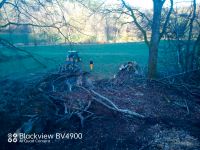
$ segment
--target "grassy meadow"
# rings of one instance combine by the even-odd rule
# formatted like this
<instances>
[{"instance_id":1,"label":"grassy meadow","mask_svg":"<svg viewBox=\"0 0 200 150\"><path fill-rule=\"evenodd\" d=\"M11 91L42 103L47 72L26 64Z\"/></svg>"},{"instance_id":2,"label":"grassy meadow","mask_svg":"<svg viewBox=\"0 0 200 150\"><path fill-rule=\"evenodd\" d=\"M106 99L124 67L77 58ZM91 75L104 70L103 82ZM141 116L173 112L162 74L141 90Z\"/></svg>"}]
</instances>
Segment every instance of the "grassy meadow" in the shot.
<instances>
[{"instance_id":1,"label":"grassy meadow","mask_svg":"<svg viewBox=\"0 0 200 150\"><path fill-rule=\"evenodd\" d=\"M94 69L93 74L100 78L109 77L113 76L117 71L120 65L121 64L128 61L133 61L133 60L137 61L142 68L146 68L148 59L148 50L146 45L142 42L137 42L133 43L129 43L109 44L83 44L73 45L71 49L78 51L82 60L82 64L83 70L89 71L89 61L93 59L94 65ZM40 64L36 63L32 58L28 57L18 57L27 55L23 52L16 51L1 47L0 49L3 54L7 56L12 56L9 61L4 61L0 62L0 75L4 77L23 77L29 75L34 75L38 73L44 73L48 71L56 71L60 64L64 63L67 51L70 50L70 46L66 45L58 45L54 46L50 45L51 46L21 46L20 48L32 53L34 57L41 61L41 62L47 66L47 68L43 68ZM166 68L166 61L170 64L170 62L174 64L174 60L168 56L171 53L165 53L162 49L162 45L159 55L159 65L160 71ZM172 58L175 58L174 54Z\"/></svg>"}]
</instances>

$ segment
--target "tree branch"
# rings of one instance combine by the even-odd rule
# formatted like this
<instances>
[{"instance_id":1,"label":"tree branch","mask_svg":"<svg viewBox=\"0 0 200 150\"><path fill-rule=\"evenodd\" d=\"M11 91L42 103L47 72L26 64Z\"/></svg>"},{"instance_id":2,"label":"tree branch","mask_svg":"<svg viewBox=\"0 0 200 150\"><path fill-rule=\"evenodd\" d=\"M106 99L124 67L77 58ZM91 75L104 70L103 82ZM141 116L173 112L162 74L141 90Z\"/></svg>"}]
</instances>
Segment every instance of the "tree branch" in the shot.
<instances>
[{"instance_id":1,"label":"tree branch","mask_svg":"<svg viewBox=\"0 0 200 150\"><path fill-rule=\"evenodd\" d=\"M0 3L0 10L2 8L6 1L7 0L2 0Z\"/></svg>"},{"instance_id":2,"label":"tree branch","mask_svg":"<svg viewBox=\"0 0 200 150\"><path fill-rule=\"evenodd\" d=\"M85 90L86 91L88 92L86 93L92 94L102 99L103 100L97 99L97 98L93 96L93 99L97 102L103 105L109 109L122 113L132 116L140 118L143 118L144 120L145 116L140 114L136 112L131 111L127 109L122 109L120 108L116 105L109 99L93 90L89 90L84 87L80 86L77 86Z\"/></svg>"},{"instance_id":3,"label":"tree branch","mask_svg":"<svg viewBox=\"0 0 200 150\"><path fill-rule=\"evenodd\" d=\"M24 53L28 54L28 57L29 55L32 59L45 68L47 68L45 67L47 66L42 63L37 59L33 56L31 52L21 49L15 46L11 43L8 41L4 39L0 38L0 43L4 46L10 49L13 49L24 52Z\"/></svg>"},{"instance_id":4,"label":"tree branch","mask_svg":"<svg viewBox=\"0 0 200 150\"><path fill-rule=\"evenodd\" d=\"M170 9L168 13L164 24L162 28L162 32L160 34L160 40L166 32L166 30L170 17L173 10L173 0L170 0L170 6L171 4Z\"/></svg>"},{"instance_id":5,"label":"tree branch","mask_svg":"<svg viewBox=\"0 0 200 150\"><path fill-rule=\"evenodd\" d=\"M128 11L129 9L130 14L131 12L131 17L132 17L134 22L137 27L141 32L143 34L144 40L148 47L150 46L150 44L147 37L147 33L146 32L140 24L139 24L137 19L134 13L132 8L126 4L124 0L121 0L121 1L123 5L124 6L125 6Z\"/></svg>"}]
</instances>

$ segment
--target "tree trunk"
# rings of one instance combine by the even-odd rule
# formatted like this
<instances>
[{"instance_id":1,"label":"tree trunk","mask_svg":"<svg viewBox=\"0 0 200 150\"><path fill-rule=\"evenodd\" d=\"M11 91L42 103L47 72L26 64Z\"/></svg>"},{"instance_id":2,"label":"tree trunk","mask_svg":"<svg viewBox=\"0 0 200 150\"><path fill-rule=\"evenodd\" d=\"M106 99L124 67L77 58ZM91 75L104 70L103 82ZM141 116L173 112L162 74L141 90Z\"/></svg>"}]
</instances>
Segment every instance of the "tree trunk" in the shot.
<instances>
[{"instance_id":1,"label":"tree trunk","mask_svg":"<svg viewBox=\"0 0 200 150\"><path fill-rule=\"evenodd\" d=\"M195 69L198 68L200 68L200 32L195 42L193 49L192 59L194 59L196 66L195 64Z\"/></svg>"},{"instance_id":2,"label":"tree trunk","mask_svg":"<svg viewBox=\"0 0 200 150\"><path fill-rule=\"evenodd\" d=\"M157 70L157 64L158 52L158 48L160 40L160 26L161 14L163 3L163 1L159 0L153 0L153 10L154 14L153 15L152 30L151 38L149 48L149 53L148 70L148 78L153 79L151 78L156 78Z\"/></svg>"},{"instance_id":3,"label":"tree trunk","mask_svg":"<svg viewBox=\"0 0 200 150\"><path fill-rule=\"evenodd\" d=\"M158 47L155 45L151 45L149 48L149 54L148 69L148 78L153 79L151 78L156 78L157 70L157 63L158 51Z\"/></svg>"},{"instance_id":4,"label":"tree trunk","mask_svg":"<svg viewBox=\"0 0 200 150\"><path fill-rule=\"evenodd\" d=\"M166 27L169 21L169 18L173 9L173 0L170 0L171 5L164 24L163 27L161 27L161 22L160 24L161 19L161 15L163 4L164 4L166 0L152 0L153 2L153 19L151 29L151 38L149 43L147 32L140 24L138 21L137 17L134 12L132 8L128 5L126 4L125 0L121 0L122 3L126 8L129 11L134 23L136 26L140 31L143 34L145 43L146 43L149 49L149 53L148 68L148 78L153 79L151 78L156 78L157 70L157 65L158 49L160 40L165 32L166 31ZM160 29L162 28L162 30ZM163 32L160 32L161 31Z\"/></svg>"},{"instance_id":5,"label":"tree trunk","mask_svg":"<svg viewBox=\"0 0 200 150\"><path fill-rule=\"evenodd\" d=\"M190 21L190 27L188 40L187 45L186 54L185 58L186 56L186 71L191 70L195 69L194 68L194 55L195 51L194 53L195 49L193 45L193 50L190 51L191 47L191 43L193 31L193 25L195 20L196 14L196 0L193 0L193 15Z\"/></svg>"}]
</instances>

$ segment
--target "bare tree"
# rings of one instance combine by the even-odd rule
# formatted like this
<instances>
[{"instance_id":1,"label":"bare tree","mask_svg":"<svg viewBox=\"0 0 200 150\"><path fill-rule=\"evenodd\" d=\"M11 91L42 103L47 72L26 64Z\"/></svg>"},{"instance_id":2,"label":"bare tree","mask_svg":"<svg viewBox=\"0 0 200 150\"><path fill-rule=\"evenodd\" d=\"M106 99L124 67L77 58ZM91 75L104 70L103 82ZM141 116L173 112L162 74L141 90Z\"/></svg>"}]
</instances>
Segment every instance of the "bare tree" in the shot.
<instances>
[{"instance_id":1,"label":"bare tree","mask_svg":"<svg viewBox=\"0 0 200 150\"><path fill-rule=\"evenodd\" d=\"M166 28L168 24L173 8L173 0L170 0L170 8L168 12L164 22L162 26L161 22L161 18L162 14L163 6L166 0L153 0L153 16L151 24L151 34L149 39L146 30L141 26L133 8L124 1L126 0L121 0L121 1L123 5L129 12L133 20L134 25L135 24L142 34L145 42L149 49L149 53L148 70L148 77L151 78L156 78L157 72L157 68L158 50L159 44L161 39L166 31ZM145 16L144 12L143 15ZM146 18L148 18L147 16Z\"/></svg>"},{"instance_id":2,"label":"bare tree","mask_svg":"<svg viewBox=\"0 0 200 150\"><path fill-rule=\"evenodd\" d=\"M186 61L186 65L185 69L187 69L184 71L188 71L189 67L191 69L193 69L193 66L194 54L193 50L190 51L191 42L193 30L195 18L196 18L196 0L193 0L193 4L192 17L190 20L189 28L189 32L187 44L186 53L186 59L185 57Z\"/></svg>"},{"instance_id":3,"label":"bare tree","mask_svg":"<svg viewBox=\"0 0 200 150\"><path fill-rule=\"evenodd\" d=\"M171 46L170 48L176 49L174 50L177 51L178 57L177 56L179 67L181 71L185 72L196 69L199 67L198 62L198 54L200 35L199 33L200 29L199 19L198 18L196 0L193 0L191 6L192 7L187 7L180 9L176 9L173 13L171 18L171 22L168 29L168 32L166 32L166 35Z\"/></svg>"}]
</instances>

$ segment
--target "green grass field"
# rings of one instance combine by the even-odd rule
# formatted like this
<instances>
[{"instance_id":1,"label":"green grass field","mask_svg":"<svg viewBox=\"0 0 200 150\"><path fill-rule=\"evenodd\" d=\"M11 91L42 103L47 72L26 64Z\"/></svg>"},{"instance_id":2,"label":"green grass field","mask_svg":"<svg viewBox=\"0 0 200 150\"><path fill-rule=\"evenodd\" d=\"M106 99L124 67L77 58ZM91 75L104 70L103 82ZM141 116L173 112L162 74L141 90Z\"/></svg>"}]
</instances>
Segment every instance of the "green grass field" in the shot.
<instances>
[{"instance_id":1,"label":"green grass field","mask_svg":"<svg viewBox=\"0 0 200 150\"><path fill-rule=\"evenodd\" d=\"M94 61L94 69L93 74L94 74L101 78L106 77L110 77L114 75L117 71L120 65L125 62L134 60L138 62L140 66L145 67L147 66L148 56L148 50L146 45L142 42L137 42L133 43L109 44L97 44L85 45L87 44L81 45L73 45L73 49L78 51L82 59L82 64L83 70L89 71L89 61L92 60ZM37 73L44 73L47 71L56 71L59 65L60 64L64 63L67 51L71 49L69 46L28 46L20 48L31 52L37 59L47 66L47 68L44 68L33 60L32 58L18 59L14 57L9 61L4 62L0 62L0 69L1 77L21 77ZM6 55L14 55L12 56L25 55L21 52L10 50L4 48L0 48L1 51ZM164 60L167 56L160 51L160 59L159 57L160 62ZM161 68L165 66L160 65Z\"/></svg>"}]
</instances>

